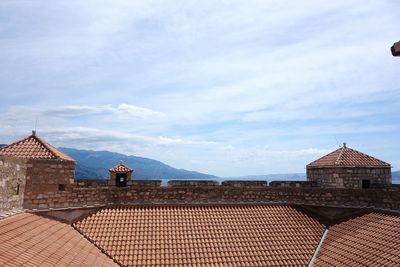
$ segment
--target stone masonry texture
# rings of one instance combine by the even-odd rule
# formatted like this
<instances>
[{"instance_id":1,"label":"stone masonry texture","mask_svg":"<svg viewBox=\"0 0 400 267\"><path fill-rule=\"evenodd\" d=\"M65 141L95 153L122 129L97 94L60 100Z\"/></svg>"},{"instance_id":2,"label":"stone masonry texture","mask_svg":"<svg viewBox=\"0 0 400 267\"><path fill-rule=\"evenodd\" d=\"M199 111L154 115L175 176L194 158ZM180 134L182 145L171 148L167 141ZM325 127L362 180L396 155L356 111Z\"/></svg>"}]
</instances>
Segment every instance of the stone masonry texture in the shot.
<instances>
[{"instance_id":1,"label":"stone masonry texture","mask_svg":"<svg viewBox=\"0 0 400 267\"><path fill-rule=\"evenodd\" d=\"M360 190L356 189L334 188L296 187L268 187L259 184L243 186L227 185L193 186L184 184L178 187L176 183L171 186L159 186L155 185L142 186L138 184L126 187L100 186L85 187L72 185L65 191L43 192L39 193L31 191L25 193L24 208L33 209L63 208L102 205L160 204L213 204L264 203L279 203L321 206L374 208L400 211L400 188L381 188Z\"/></svg>"},{"instance_id":2,"label":"stone masonry texture","mask_svg":"<svg viewBox=\"0 0 400 267\"><path fill-rule=\"evenodd\" d=\"M0 156L0 212L7 211L22 209L23 205L24 190L25 190L26 169L28 165L26 164L26 160L10 157Z\"/></svg>"},{"instance_id":3,"label":"stone masonry texture","mask_svg":"<svg viewBox=\"0 0 400 267\"><path fill-rule=\"evenodd\" d=\"M346 188L362 188L362 180L369 180L372 186L391 186L391 168L384 168L352 167L333 167L331 168L307 168L307 177L308 181L312 182L316 182L318 186L323 187Z\"/></svg>"}]
</instances>

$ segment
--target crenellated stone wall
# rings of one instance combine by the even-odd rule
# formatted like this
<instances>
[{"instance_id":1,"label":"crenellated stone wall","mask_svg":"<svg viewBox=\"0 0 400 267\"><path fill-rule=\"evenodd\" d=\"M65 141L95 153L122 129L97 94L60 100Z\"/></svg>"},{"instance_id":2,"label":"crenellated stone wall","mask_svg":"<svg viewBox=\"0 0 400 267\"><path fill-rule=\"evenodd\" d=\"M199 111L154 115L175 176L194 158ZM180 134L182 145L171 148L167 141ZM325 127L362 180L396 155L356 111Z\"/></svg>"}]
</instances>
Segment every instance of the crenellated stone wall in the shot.
<instances>
[{"instance_id":1,"label":"crenellated stone wall","mask_svg":"<svg viewBox=\"0 0 400 267\"><path fill-rule=\"evenodd\" d=\"M356 167L340 167L336 168L307 168L307 177L308 181L317 183L318 186L323 187L348 188L362 188L362 180L369 180L371 187L390 186L392 182L391 172L391 168L378 168Z\"/></svg>"},{"instance_id":2,"label":"crenellated stone wall","mask_svg":"<svg viewBox=\"0 0 400 267\"><path fill-rule=\"evenodd\" d=\"M129 180L126 187L116 187L111 180L96 180L74 181L75 163L57 160L26 160L9 157L0 157L0 212L15 209L54 209L93 206L141 204L236 204L245 203L249 204L268 203L297 204L316 206L341 207L366 207L400 211L400 187L373 188L363 190L352 188L327 188L322 187L314 181L276 181L269 184L264 181L225 181L220 184L216 181L192 180L170 180L167 186L163 186L160 180ZM356 180L367 175L387 175L387 171L379 172L375 170L357 171L345 172L347 178ZM350 177L355 174L355 178Z\"/></svg>"},{"instance_id":3,"label":"crenellated stone wall","mask_svg":"<svg viewBox=\"0 0 400 267\"><path fill-rule=\"evenodd\" d=\"M365 207L400 211L400 188L366 189L367 190L332 188L298 187L273 187L257 182L253 184L248 182L240 184L236 181L228 182L221 185L205 181L206 185L193 184L193 181L173 181L167 186L161 186L161 181L143 181L143 185L139 183L126 187L113 187L100 185L95 187L72 186L65 191L39 193L29 192L25 195L24 207L28 209L41 209L112 205L147 204L212 204L269 203L298 204L316 206L339 207Z\"/></svg>"},{"instance_id":4,"label":"crenellated stone wall","mask_svg":"<svg viewBox=\"0 0 400 267\"><path fill-rule=\"evenodd\" d=\"M26 171L27 165L26 160L11 157L7 157L0 155L0 212L7 211L22 209L23 205L23 200L25 187L26 175Z\"/></svg>"}]
</instances>

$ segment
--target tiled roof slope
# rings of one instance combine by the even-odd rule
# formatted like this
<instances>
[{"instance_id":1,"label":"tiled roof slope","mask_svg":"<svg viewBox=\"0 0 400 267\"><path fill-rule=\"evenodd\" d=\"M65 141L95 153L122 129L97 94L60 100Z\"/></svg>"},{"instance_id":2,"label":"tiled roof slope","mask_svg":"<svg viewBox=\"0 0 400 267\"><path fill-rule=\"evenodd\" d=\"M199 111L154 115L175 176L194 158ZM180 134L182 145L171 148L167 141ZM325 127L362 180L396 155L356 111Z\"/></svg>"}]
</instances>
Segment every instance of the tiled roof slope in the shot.
<instances>
[{"instance_id":1,"label":"tiled roof slope","mask_svg":"<svg viewBox=\"0 0 400 267\"><path fill-rule=\"evenodd\" d=\"M121 161L118 165L115 166L108 170L111 172L131 172L134 170L128 167Z\"/></svg>"},{"instance_id":2,"label":"tiled roof slope","mask_svg":"<svg viewBox=\"0 0 400 267\"><path fill-rule=\"evenodd\" d=\"M306 266L311 258L324 230L324 225L294 208L287 206L253 206L181 207L138 207L110 208L104 209L76 223L75 227L91 240L124 266L259 266Z\"/></svg>"},{"instance_id":3,"label":"tiled roof slope","mask_svg":"<svg viewBox=\"0 0 400 267\"><path fill-rule=\"evenodd\" d=\"M314 266L332 267L339 266L350 266L354 267L361 266L384 266L388 267L400 266L400 216L395 216L376 213L371 213L358 217L354 218L331 227L328 233L327 237L324 241L316 259Z\"/></svg>"},{"instance_id":4,"label":"tiled roof slope","mask_svg":"<svg viewBox=\"0 0 400 267\"><path fill-rule=\"evenodd\" d=\"M337 167L386 167L390 168L391 166L390 164L358 151L344 146L336 150L307 165L307 168Z\"/></svg>"},{"instance_id":5,"label":"tiled roof slope","mask_svg":"<svg viewBox=\"0 0 400 267\"><path fill-rule=\"evenodd\" d=\"M67 266L118 266L113 261L104 254L96 247L81 235L71 226L63 223L32 214L27 213L23 213L0 220L0 266Z\"/></svg>"},{"instance_id":6,"label":"tiled roof slope","mask_svg":"<svg viewBox=\"0 0 400 267\"><path fill-rule=\"evenodd\" d=\"M0 155L6 155L28 159L56 159L68 161L75 161L68 156L38 137L34 133L32 135L19 141L15 142L0 149Z\"/></svg>"}]
</instances>

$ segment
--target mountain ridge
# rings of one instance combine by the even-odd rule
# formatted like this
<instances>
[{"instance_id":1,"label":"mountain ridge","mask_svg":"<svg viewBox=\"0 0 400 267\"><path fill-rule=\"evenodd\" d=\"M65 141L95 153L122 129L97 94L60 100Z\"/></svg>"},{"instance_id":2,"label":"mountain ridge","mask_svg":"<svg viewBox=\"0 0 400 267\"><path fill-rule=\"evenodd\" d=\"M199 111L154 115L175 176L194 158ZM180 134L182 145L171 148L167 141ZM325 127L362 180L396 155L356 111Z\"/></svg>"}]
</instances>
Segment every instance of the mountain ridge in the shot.
<instances>
[{"instance_id":1,"label":"mountain ridge","mask_svg":"<svg viewBox=\"0 0 400 267\"><path fill-rule=\"evenodd\" d=\"M306 173L269 174L261 175L250 175L230 177L221 177L188 170L175 168L156 160L147 158L127 155L115 152L105 151L83 150L71 148L58 148L62 151L72 157L77 161L76 176L79 179L108 179L108 169L118 163L121 159L125 160L130 157L140 159L142 160L142 164L147 160L151 163L158 163L161 169L166 168L164 172L160 170L152 172L156 175L154 177L150 177L151 172L145 172L146 175L141 176L141 171L142 167L139 167L139 174L135 163L130 166L134 169L134 178L139 179L197 179L240 180L306 180ZM89 153L106 153L114 154L112 163L111 160L107 166L99 167L96 160L96 164L85 164L88 159L82 161L82 155L76 158L76 157L80 150ZM392 177L393 183L400 183L400 171L392 171ZM170 175L172 170L177 171L179 175L174 175L167 177L165 175ZM6 146L6 144L0 144L0 148ZM129 165L129 160L125 162Z\"/></svg>"},{"instance_id":2,"label":"mountain ridge","mask_svg":"<svg viewBox=\"0 0 400 267\"><path fill-rule=\"evenodd\" d=\"M109 175L108 170L122 160L125 164L134 169L133 176L136 179L210 179L217 178L217 176L183 169L177 169L159 161L147 158L106 151L83 150L71 148L65 148L61 147L59 149L77 161L76 170L76 175L77 179L108 179Z\"/></svg>"}]
</instances>

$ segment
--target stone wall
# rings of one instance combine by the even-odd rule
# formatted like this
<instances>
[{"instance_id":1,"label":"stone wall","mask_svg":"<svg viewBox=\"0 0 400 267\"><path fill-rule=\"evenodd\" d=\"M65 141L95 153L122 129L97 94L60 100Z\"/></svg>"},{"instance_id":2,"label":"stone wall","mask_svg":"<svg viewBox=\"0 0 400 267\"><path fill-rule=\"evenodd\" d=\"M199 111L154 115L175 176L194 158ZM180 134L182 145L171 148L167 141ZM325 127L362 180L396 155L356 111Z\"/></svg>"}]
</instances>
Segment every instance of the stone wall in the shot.
<instances>
[{"instance_id":1,"label":"stone wall","mask_svg":"<svg viewBox=\"0 0 400 267\"><path fill-rule=\"evenodd\" d=\"M0 212L10 211L15 210L22 209L25 186L25 179L27 164L25 160L10 157L0 156Z\"/></svg>"},{"instance_id":2,"label":"stone wall","mask_svg":"<svg viewBox=\"0 0 400 267\"><path fill-rule=\"evenodd\" d=\"M240 187L266 187L268 186L268 182L266 181L257 181L235 180L229 181L223 181L221 185L223 186Z\"/></svg>"},{"instance_id":3,"label":"stone wall","mask_svg":"<svg viewBox=\"0 0 400 267\"><path fill-rule=\"evenodd\" d=\"M317 183L316 182L306 181L273 181L269 183L271 187L294 187L298 188L311 187L317 187Z\"/></svg>"},{"instance_id":4,"label":"stone wall","mask_svg":"<svg viewBox=\"0 0 400 267\"><path fill-rule=\"evenodd\" d=\"M307 179L312 182L316 182L318 186L323 187L348 188L361 188L363 179L370 180L371 186L372 187L390 186L392 181L390 168L307 168Z\"/></svg>"},{"instance_id":5,"label":"stone wall","mask_svg":"<svg viewBox=\"0 0 400 267\"><path fill-rule=\"evenodd\" d=\"M60 208L108 205L151 204L211 204L270 203L297 204L317 206L346 207L365 207L400 211L400 188L371 189L361 190L356 189L291 187L273 187L256 184L250 184L239 186L232 184L225 185L193 186L188 184L161 186L156 184L145 186L138 184L126 187L96 187L88 188L72 186L65 191L38 193L30 191L25 195L24 207L30 209L37 209Z\"/></svg>"},{"instance_id":6,"label":"stone wall","mask_svg":"<svg viewBox=\"0 0 400 267\"><path fill-rule=\"evenodd\" d=\"M44 192L55 192L65 190L74 183L75 164L74 162L58 160L28 160L29 165L27 169L26 176L26 192L30 192L30 191L39 193Z\"/></svg>"}]
</instances>

